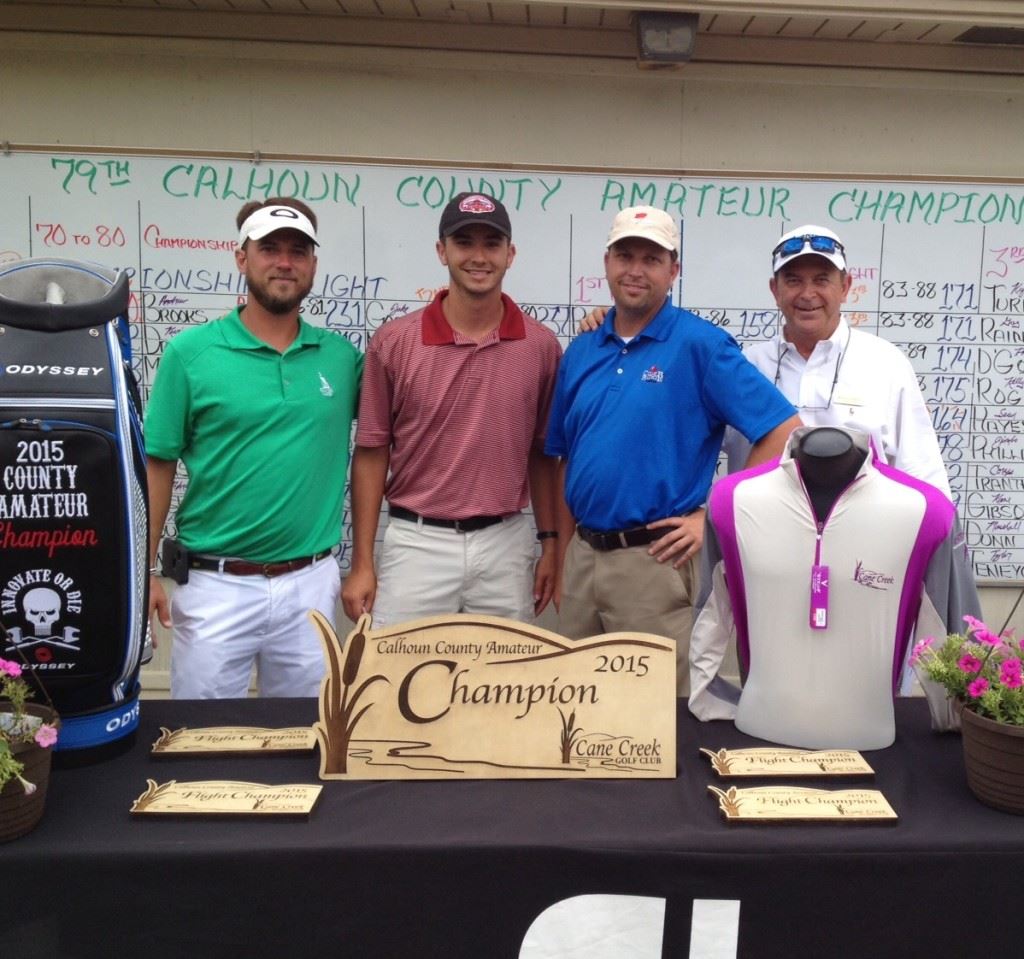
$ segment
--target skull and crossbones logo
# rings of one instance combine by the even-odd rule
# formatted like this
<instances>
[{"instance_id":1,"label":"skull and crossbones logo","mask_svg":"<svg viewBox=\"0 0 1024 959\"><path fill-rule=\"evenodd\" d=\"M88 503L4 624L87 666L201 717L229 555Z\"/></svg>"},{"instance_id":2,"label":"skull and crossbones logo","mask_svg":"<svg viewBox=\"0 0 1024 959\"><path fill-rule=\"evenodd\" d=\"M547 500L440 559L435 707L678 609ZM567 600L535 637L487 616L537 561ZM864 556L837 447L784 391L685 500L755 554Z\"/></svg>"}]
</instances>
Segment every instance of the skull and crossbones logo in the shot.
<instances>
[{"instance_id":1,"label":"skull and crossbones logo","mask_svg":"<svg viewBox=\"0 0 1024 959\"><path fill-rule=\"evenodd\" d=\"M36 657L41 660L48 654L52 659L51 647L76 652L80 651L78 626L59 627L62 616L77 612L60 590L49 586L33 586L24 591L17 600L21 610L21 618L23 625L7 627L7 652L17 648L36 647Z\"/></svg>"},{"instance_id":2,"label":"skull and crossbones logo","mask_svg":"<svg viewBox=\"0 0 1024 959\"><path fill-rule=\"evenodd\" d=\"M62 607L62 597L56 590L46 587L36 587L26 592L23 599L24 620L30 624L34 635L38 638L50 638L54 632L54 626L59 619Z\"/></svg>"}]
</instances>

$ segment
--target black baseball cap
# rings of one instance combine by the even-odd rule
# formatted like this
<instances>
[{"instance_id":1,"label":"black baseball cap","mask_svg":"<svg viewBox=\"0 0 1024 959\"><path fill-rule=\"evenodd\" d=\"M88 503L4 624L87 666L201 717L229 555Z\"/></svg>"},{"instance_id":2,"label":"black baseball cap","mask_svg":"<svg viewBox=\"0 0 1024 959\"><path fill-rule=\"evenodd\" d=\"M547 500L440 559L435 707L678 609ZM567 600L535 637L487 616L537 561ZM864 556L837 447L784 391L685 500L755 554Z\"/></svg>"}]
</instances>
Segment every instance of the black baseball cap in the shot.
<instances>
[{"instance_id":1,"label":"black baseball cap","mask_svg":"<svg viewBox=\"0 0 1024 959\"><path fill-rule=\"evenodd\" d=\"M508 212L502 203L488 194L464 192L457 195L447 204L440 219L439 236L444 239L465 226L476 224L481 224L491 227L511 239L511 226Z\"/></svg>"}]
</instances>

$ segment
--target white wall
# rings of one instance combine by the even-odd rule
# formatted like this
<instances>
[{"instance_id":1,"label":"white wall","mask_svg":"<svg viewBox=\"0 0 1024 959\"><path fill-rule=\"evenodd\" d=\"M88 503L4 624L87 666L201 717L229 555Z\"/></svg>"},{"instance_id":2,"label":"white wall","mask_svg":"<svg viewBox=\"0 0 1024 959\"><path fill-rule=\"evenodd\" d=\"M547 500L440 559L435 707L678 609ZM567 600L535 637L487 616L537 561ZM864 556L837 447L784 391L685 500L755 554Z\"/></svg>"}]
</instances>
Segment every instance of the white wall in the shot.
<instances>
[{"instance_id":1,"label":"white wall","mask_svg":"<svg viewBox=\"0 0 1024 959\"><path fill-rule=\"evenodd\" d=\"M646 72L624 62L532 56L504 57L404 50L179 40L162 41L0 34L0 142L190 150L213 150L446 160L464 165L487 163L681 170L1020 178L1024 78L803 67L780 68L690 64L677 73Z\"/></svg>"}]
</instances>

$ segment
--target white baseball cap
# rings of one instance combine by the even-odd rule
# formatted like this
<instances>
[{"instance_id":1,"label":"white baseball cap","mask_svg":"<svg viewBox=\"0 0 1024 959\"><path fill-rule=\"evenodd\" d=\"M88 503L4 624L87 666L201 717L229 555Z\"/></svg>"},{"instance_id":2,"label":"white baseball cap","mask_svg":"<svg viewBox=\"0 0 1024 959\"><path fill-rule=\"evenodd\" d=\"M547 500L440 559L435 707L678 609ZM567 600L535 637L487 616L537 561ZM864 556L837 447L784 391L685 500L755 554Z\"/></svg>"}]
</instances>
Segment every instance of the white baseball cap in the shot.
<instances>
[{"instance_id":1,"label":"white baseball cap","mask_svg":"<svg viewBox=\"0 0 1024 959\"><path fill-rule=\"evenodd\" d=\"M846 270L845 248L839 237L829 229L813 224L805 224L783 235L772 250L772 273L776 273L788 263L802 256L811 255L821 256L840 270Z\"/></svg>"},{"instance_id":2,"label":"white baseball cap","mask_svg":"<svg viewBox=\"0 0 1024 959\"><path fill-rule=\"evenodd\" d=\"M639 238L648 240L668 250L678 254L680 246L680 236L675 220L664 211L650 206L639 206L624 209L615 216L606 244L606 248L625 238Z\"/></svg>"},{"instance_id":3,"label":"white baseball cap","mask_svg":"<svg viewBox=\"0 0 1024 959\"><path fill-rule=\"evenodd\" d=\"M309 218L299 211L289 206L274 205L259 208L245 220L240 228L238 244L242 248L248 239L259 240L278 230L293 229L305 234L314 244L318 244L315 228Z\"/></svg>"}]
</instances>

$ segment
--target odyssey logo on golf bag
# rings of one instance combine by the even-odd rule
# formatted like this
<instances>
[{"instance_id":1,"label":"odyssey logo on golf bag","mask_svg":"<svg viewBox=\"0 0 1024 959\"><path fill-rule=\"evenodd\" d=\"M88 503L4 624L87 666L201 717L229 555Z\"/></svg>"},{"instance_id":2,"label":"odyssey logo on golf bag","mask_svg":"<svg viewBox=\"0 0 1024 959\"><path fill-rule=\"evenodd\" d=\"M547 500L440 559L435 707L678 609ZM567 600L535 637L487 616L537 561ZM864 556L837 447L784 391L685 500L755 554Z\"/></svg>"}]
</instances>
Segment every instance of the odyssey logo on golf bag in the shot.
<instances>
[{"instance_id":1,"label":"odyssey logo on golf bag","mask_svg":"<svg viewBox=\"0 0 1024 959\"><path fill-rule=\"evenodd\" d=\"M127 276L98 266L57 259L32 259L0 266L0 625L0 655L35 671L60 714L62 727L57 749L81 758L99 758L135 730L138 722L138 675L146 637L147 577L147 520L145 466L138 395L122 344L129 294Z\"/></svg>"}]
</instances>

